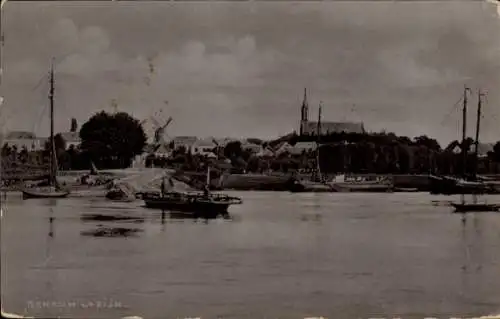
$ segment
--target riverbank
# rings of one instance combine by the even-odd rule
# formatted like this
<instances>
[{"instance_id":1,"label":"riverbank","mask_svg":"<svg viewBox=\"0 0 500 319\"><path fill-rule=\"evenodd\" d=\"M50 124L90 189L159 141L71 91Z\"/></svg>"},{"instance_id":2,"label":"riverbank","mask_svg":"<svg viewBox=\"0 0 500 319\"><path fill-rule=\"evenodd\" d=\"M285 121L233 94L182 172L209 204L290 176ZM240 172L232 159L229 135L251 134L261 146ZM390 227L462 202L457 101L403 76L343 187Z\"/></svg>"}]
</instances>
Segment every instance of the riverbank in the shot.
<instances>
[{"instance_id":1,"label":"riverbank","mask_svg":"<svg viewBox=\"0 0 500 319\"><path fill-rule=\"evenodd\" d=\"M235 174L225 173L211 180L211 185L213 189L222 190L231 190L248 191L252 190L273 191L284 191L288 190L288 182L292 176L305 179L309 178L309 174L297 174L277 172L270 172L265 174L257 174L253 173L241 174ZM378 179L382 178L391 180L396 188L405 189L414 189L425 192L430 190L430 183L428 174L346 174L346 176L353 178L374 179ZM152 168L130 168L124 169L103 170L98 173L118 179L127 179L131 177L145 174L152 177L162 174L164 172L174 173L172 169ZM76 183L79 177L89 173L87 170L80 171L60 171L58 174L63 182L70 185ZM180 174L184 179L193 181L193 184L205 183L206 177L206 173L202 172L183 172ZM1 191L18 191L20 186L16 184L11 186L2 188ZM483 175L494 180L500 181L500 174Z\"/></svg>"}]
</instances>

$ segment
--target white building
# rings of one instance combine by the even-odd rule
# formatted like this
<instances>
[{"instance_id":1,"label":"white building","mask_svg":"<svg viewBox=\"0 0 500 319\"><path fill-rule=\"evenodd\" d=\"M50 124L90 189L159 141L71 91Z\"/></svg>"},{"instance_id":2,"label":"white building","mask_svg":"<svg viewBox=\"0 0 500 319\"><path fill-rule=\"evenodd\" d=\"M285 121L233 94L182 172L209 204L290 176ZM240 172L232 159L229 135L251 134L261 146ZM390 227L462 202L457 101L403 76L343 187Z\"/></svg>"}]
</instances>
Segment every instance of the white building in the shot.
<instances>
[{"instance_id":1,"label":"white building","mask_svg":"<svg viewBox=\"0 0 500 319\"><path fill-rule=\"evenodd\" d=\"M79 132L63 132L61 133L60 133L62 138L63 138L66 143L66 147L67 149L71 147L69 146L74 146L72 147L77 148L80 146L81 142L80 135L79 137Z\"/></svg>"},{"instance_id":2,"label":"white building","mask_svg":"<svg viewBox=\"0 0 500 319\"><path fill-rule=\"evenodd\" d=\"M170 157L172 154L173 150L170 149L167 145L163 144L160 144L154 151L154 155L155 157L166 158Z\"/></svg>"},{"instance_id":3,"label":"white building","mask_svg":"<svg viewBox=\"0 0 500 319\"><path fill-rule=\"evenodd\" d=\"M262 146L257 144L251 143L245 140L241 142L241 146L242 150L248 151L254 154L258 153L262 150Z\"/></svg>"},{"instance_id":4,"label":"white building","mask_svg":"<svg viewBox=\"0 0 500 319\"><path fill-rule=\"evenodd\" d=\"M186 149L186 151L191 149L194 144L199 140L196 136L176 136L178 137L174 137L172 141L174 145L174 149L176 150L182 147Z\"/></svg>"},{"instance_id":5,"label":"white building","mask_svg":"<svg viewBox=\"0 0 500 319\"><path fill-rule=\"evenodd\" d=\"M287 142L282 142L282 143L278 145L275 149L275 155L279 155L278 156L285 153L290 153L290 149L294 148Z\"/></svg>"},{"instance_id":6,"label":"white building","mask_svg":"<svg viewBox=\"0 0 500 319\"><path fill-rule=\"evenodd\" d=\"M192 154L196 154L204 156L211 154L213 154L213 150L217 146L212 139L206 139L202 140L198 140L193 143L190 149Z\"/></svg>"},{"instance_id":7,"label":"white building","mask_svg":"<svg viewBox=\"0 0 500 319\"><path fill-rule=\"evenodd\" d=\"M275 156L275 154L270 148L266 147L267 148L261 148L261 149L256 155L257 157L266 158L271 158Z\"/></svg>"},{"instance_id":8,"label":"white building","mask_svg":"<svg viewBox=\"0 0 500 319\"><path fill-rule=\"evenodd\" d=\"M308 152L315 151L317 147L317 143L315 142L298 142L293 146L289 148L288 147L288 152L293 155L300 155L304 152Z\"/></svg>"},{"instance_id":9,"label":"white building","mask_svg":"<svg viewBox=\"0 0 500 319\"><path fill-rule=\"evenodd\" d=\"M12 131L7 133L3 142L4 146L6 144L11 147L15 146L19 151L25 147L29 151L33 151L42 150L44 147L44 142L47 140L42 138L37 138L33 132L21 131Z\"/></svg>"}]
</instances>

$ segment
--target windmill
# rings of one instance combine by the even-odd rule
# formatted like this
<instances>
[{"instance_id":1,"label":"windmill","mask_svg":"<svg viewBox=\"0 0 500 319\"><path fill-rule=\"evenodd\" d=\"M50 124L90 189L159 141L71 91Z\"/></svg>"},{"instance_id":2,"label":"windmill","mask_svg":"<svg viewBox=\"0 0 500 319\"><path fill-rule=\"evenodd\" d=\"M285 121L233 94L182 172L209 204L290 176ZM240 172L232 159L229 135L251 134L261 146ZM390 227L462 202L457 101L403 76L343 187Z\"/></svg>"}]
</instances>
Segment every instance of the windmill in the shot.
<instances>
[{"instance_id":1,"label":"windmill","mask_svg":"<svg viewBox=\"0 0 500 319\"><path fill-rule=\"evenodd\" d=\"M165 133L166 127L170 124L173 119L170 116L162 125L156 118L152 117L151 118L151 122L153 123L155 130L153 143L157 145L159 144L163 144L166 142L164 138L166 134Z\"/></svg>"},{"instance_id":2,"label":"windmill","mask_svg":"<svg viewBox=\"0 0 500 319\"><path fill-rule=\"evenodd\" d=\"M170 124L172 120L173 120L171 116L165 121L162 121L163 110L159 110L152 116L150 116L149 121L152 123L154 131L154 135L153 144L156 145L163 144L165 143L165 139L164 139L166 127ZM147 119L143 121L143 122L147 121Z\"/></svg>"}]
</instances>

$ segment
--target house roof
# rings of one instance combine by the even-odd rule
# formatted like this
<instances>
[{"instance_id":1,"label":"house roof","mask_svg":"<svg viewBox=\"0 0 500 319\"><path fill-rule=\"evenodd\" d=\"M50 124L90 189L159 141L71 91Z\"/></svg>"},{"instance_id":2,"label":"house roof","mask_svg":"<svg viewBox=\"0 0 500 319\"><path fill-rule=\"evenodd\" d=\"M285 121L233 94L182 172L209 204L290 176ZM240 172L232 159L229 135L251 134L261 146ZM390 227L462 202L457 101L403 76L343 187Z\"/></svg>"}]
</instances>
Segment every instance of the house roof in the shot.
<instances>
[{"instance_id":1,"label":"house roof","mask_svg":"<svg viewBox=\"0 0 500 319\"><path fill-rule=\"evenodd\" d=\"M170 153L170 149L164 144L161 144L157 146L154 150L155 153L159 153L164 154Z\"/></svg>"},{"instance_id":2,"label":"house roof","mask_svg":"<svg viewBox=\"0 0 500 319\"><path fill-rule=\"evenodd\" d=\"M264 149L262 149L257 155L257 156L270 157L274 156L274 153L270 150L266 148Z\"/></svg>"},{"instance_id":3,"label":"house roof","mask_svg":"<svg viewBox=\"0 0 500 319\"><path fill-rule=\"evenodd\" d=\"M261 149L261 146L253 143L245 142L247 143L242 143L241 147L244 149L250 149L257 150Z\"/></svg>"},{"instance_id":4,"label":"house roof","mask_svg":"<svg viewBox=\"0 0 500 319\"><path fill-rule=\"evenodd\" d=\"M202 140L198 140L193 143L194 146L201 147L212 147L212 148L216 147L216 144L210 139L206 139Z\"/></svg>"},{"instance_id":5,"label":"house roof","mask_svg":"<svg viewBox=\"0 0 500 319\"><path fill-rule=\"evenodd\" d=\"M235 139L228 138L230 137L226 137L224 138L211 138L212 141L215 140L219 146L223 147L228 143L234 140Z\"/></svg>"},{"instance_id":6,"label":"house roof","mask_svg":"<svg viewBox=\"0 0 500 319\"><path fill-rule=\"evenodd\" d=\"M173 142L176 144L189 144L189 145L194 143L199 139L195 136L177 136L173 138Z\"/></svg>"},{"instance_id":7,"label":"house roof","mask_svg":"<svg viewBox=\"0 0 500 319\"><path fill-rule=\"evenodd\" d=\"M80 142L81 140L80 135L79 137L79 132L63 132L61 133L60 133L63 139L67 142Z\"/></svg>"},{"instance_id":8,"label":"house roof","mask_svg":"<svg viewBox=\"0 0 500 319\"><path fill-rule=\"evenodd\" d=\"M311 149L316 149L317 145L317 143L315 142L297 142L294 146L294 148Z\"/></svg>"},{"instance_id":9,"label":"house roof","mask_svg":"<svg viewBox=\"0 0 500 319\"><path fill-rule=\"evenodd\" d=\"M292 154L301 154L303 151L314 150L317 148L317 144L314 142L298 142L293 146L287 149Z\"/></svg>"},{"instance_id":10,"label":"house roof","mask_svg":"<svg viewBox=\"0 0 500 319\"><path fill-rule=\"evenodd\" d=\"M36 139L36 135L32 132L26 131L12 131L8 133L7 134L5 138L6 139L11 139L9 140L18 139Z\"/></svg>"}]
</instances>

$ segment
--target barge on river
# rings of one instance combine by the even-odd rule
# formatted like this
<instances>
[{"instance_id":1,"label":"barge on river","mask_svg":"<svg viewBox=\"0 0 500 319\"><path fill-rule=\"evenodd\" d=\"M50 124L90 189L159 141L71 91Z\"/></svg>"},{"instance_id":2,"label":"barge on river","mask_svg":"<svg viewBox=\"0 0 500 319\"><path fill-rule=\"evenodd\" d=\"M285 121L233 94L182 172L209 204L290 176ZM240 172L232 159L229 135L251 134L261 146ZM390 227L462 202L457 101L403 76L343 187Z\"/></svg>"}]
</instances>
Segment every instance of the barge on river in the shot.
<instances>
[{"instance_id":1,"label":"barge on river","mask_svg":"<svg viewBox=\"0 0 500 319\"><path fill-rule=\"evenodd\" d=\"M238 197L234 197L222 194L204 193L197 193L167 192L163 193L157 192L149 192L141 194L144 201L146 207L182 213L187 216L197 218L215 218L220 215L227 215L229 206L232 205L242 204L242 200Z\"/></svg>"}]
</instances>

